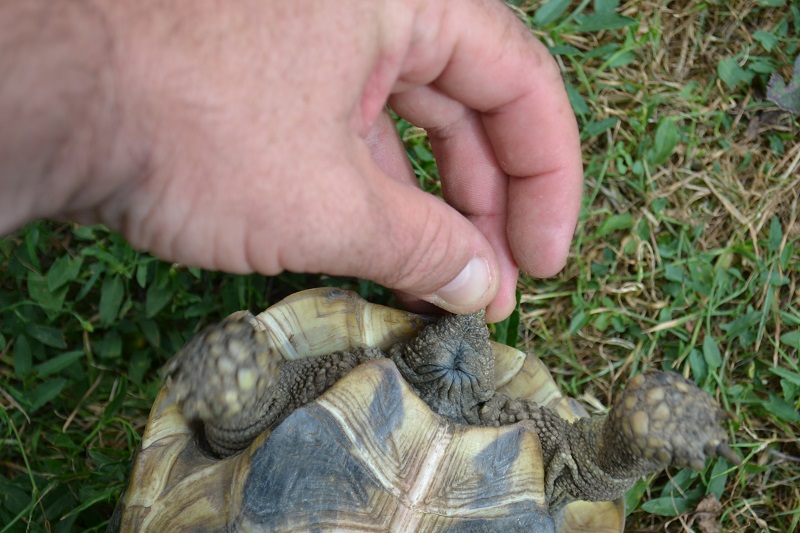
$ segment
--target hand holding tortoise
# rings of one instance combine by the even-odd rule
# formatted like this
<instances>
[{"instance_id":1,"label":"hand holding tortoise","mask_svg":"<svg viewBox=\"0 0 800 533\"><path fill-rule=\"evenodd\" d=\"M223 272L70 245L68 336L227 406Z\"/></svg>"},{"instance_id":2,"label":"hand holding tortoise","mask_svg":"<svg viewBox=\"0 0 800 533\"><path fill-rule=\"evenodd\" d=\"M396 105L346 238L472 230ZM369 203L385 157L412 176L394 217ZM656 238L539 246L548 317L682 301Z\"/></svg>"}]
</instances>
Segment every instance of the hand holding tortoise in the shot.
<instances>
[{"instance_id":1,"label":"hand holding tortoise","mask_svg":"<svg viewBox=\"0 0 800 533\"><path fill-rule=\"evenodd\" d=\"M4 56L0 61L9 78L0 95L0 115L7 126L0 135L0 234L42 216L106 225L121 232L136 247L170 260L211 269L272 275L287 270L369 278L408 295L463 314L486 306L488 321L500 320L512 312L518 269L540 276L552 275L563 266L579 210L582 173L576 124L555 61L505 6L494 0L445 1L251 2L186 2L98 0L91 2L15 1L0 6ZM384 105L428 132L440 171L446 203L420 191Z\"/></svg>"}]
</instances>

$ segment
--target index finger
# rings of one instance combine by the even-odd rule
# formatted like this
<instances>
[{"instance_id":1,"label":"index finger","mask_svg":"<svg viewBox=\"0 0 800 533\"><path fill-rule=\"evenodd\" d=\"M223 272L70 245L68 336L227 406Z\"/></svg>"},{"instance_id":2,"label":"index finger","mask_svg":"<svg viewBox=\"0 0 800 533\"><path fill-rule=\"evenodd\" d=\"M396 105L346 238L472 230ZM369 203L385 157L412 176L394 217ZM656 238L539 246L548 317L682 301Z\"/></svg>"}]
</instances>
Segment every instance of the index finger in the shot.
<instances>
[{"instance_id":1,"label":"index finger","mask_svg":"<svg viewBox=\"0 0 800 533\"><path fill-rule=\"evenodd\" d=\"M469 2L447 3L440 15L440 26L425 24L437 31L415 41L409 56L428 59L409 64L402 75L407 83L432 83L440 92L480 113L483 125L501 169L510 177L508 187L508 236L514 258L523 270L538 276L553 275L564 266L580 208L583 176L578 128L557 64L547 50L504 5L495 1L474 0ZM437 57L413 50L415 46L432 47L444 51ZM426 79L437 66L440 70L433 79Z\"/></svg>"}]
</instances>

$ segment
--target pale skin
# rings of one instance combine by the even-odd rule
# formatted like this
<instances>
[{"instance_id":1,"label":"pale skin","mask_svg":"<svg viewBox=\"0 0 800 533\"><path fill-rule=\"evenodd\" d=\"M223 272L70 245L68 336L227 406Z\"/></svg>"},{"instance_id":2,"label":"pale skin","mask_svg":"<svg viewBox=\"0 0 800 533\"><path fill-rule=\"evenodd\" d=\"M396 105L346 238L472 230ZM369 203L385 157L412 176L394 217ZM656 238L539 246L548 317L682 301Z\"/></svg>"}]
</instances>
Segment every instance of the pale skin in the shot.
<instances>
[{"instance_id":1,"label":"pale skin","mask_svg":"<svg viewBox=\"0 0 800 533\"><path fill-rule=\"evenodd\" d=\"M536 276L552 276L564 266L581 201L582 175L578 129L555 61L509 10L498 0L300 0L286 1L139 0L0 0L0 66L6 74L0 93L0 137L0 235L41 217L104 224L122 233L135 247L171 261L237 273L319 272L368 278L398 291L411 306L424 300L459 314L486 307L488 321L500 320L511 314L519 269ZM446 202L420 191L398 136L385 111L386 106L428 132L438 165Z\"/></svg>"}]
</instances>

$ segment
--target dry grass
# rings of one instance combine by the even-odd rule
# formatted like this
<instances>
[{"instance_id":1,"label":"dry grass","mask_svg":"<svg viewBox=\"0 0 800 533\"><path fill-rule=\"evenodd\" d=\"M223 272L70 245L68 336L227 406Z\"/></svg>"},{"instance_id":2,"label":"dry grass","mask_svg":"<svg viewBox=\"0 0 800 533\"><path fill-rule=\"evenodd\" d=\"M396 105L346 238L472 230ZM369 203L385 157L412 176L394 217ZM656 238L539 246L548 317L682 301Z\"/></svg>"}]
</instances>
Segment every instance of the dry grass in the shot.
<instances>
[{"instance_id":1,"label":"dry grass","mask_svg":"<svg viewBox=\"0 0 800 533\"><path fill-rule=\"evenodd\" d=\"M764 405L784 387L769 368L779 368L798 375L798 352L780 341L782 335L799 327L798 197L800 193L800 142L797 118L765 101L757 73L752 83L731 88L721 80L716 67L725 58L764 56L789 80L796 44L766 53L752 35L758 30L773 32L787 21L797 37L797 21L784 9L768 9L753 1L721 2L633 2L622 4L620 12L639 22L630 29L591 33L549 28L535 30L550 46L569 45L582 53L559 57L566 77L586 101L582 126L614 117L614 126L584 141L588 202L577 234L578 246L565 271L553 281L524 280L522 319L525 347L545 349L564 386L595 405L607 405L614 391L632 372L647 368L672 368L698 379L691 358L702 352L705 336L714 339L722 353L722 366L702 382L736 418L730 426L747 464L729 472L719 509L710 511L696 493L688 510L675 518L636 510L629 519L629 531L714 531L716 526L732 531L792 531L800 522L800 456L798 424L773 415ZM651 166L646 158L660 121L673 120L679 136L673 152L663 163ZM731 333L730 323L749 310L759 312L744 341ZM663 496L670 474L655 477L644 490L643 501ZM609 232L602 228L613 216L630 217L622 228ZM778 243L770 243L770 228L776 219L783 230ZM738 274L726 283L714 284L718 270ZM783 284L769 284L768 275L783 275ZM618 47L595 57L587 56L610 45ZM693 286L692 268L698 269L696 281L703 286ZM787 398L796 412L797 395ZM675 278L676 268L681 268L683 279Z\"/></svg>"},{"instance_id":2,"label":"dry grass","mask_svg":"<svg viewBox=\"0 0 800 533\"><path fill-rule=\"evenodd\" d=\"M789 79L794 58L800 51L800 5L790 0L782 7L767 6L780 0L626 2L617 10L632 23L615 29L581 27L596 9L615 5L613 0L565 3L563 13L531 27L556 52L581 122L586 171L586 198L572 256L563 274L548 280L522 279L519 345L541 354L564 389L600 412L630 375L647 368L672 368L692 378L718 399L734 417L729 426L745 465L732 469L723 461L712 461L705 473L670 471L641 482L628 494L628 531L793 531L800 523L800 366L800 238L800 141L798 119L765 101L765 82L773 71ZM129 473L130 463L160 382L157 370L199 326L240 308L260 309L297 290L322 284L347 286L374 301L387 302L387 290L365 282L286 274L275 278L224 276L162 263L130 249L119 237L102 229L37 223L0 242L0 531L102 531ZM436 193L439 185L423 133L399 122L422 185ZM542 15L541 2L521 1L515 8L526 21ZM718 68L723 63L733 71L722 77Z\"/></svg>"}]
</instances>

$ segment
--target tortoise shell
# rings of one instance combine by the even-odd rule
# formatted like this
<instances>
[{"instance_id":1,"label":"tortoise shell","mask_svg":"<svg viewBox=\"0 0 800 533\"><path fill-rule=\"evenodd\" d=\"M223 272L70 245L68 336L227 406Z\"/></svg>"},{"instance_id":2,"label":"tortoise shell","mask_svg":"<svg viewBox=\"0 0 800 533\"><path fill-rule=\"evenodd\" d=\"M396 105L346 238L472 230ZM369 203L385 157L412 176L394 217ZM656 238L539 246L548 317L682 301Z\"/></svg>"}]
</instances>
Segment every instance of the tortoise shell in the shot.
<instances>
[{"instance_id":1,"label":"tortoise shell","mask_svg":"<svg viewBox=\"0 0 800 533\"><path fill-rule=\"evenodd\" d=\"M157 396L132 471L130 482L117 507L108 531L287 531L310 530L391 531L487 530L621 533L624 528L624 502L620 499L613 502L571 502L555 517L551 517L545 495L545 471L540 443L531 421L496 427L458 425L436 414L412 390L389 359L377 359L358 366L317 399L292 413L272 431L264 431L242 452L221 460L209 452L196 425L185 418L168 381ZM352 292L328 288L303 291L289 297L256 316L253 325L265 332L286 362L362 347L386 348L416 335L430 321L422 316L368 303ZM570 422L587 414L576 401L563 396L539 358L493 342L496 390L512 398L527 398L550 408Z\"/></svg>"}]
</instances>

